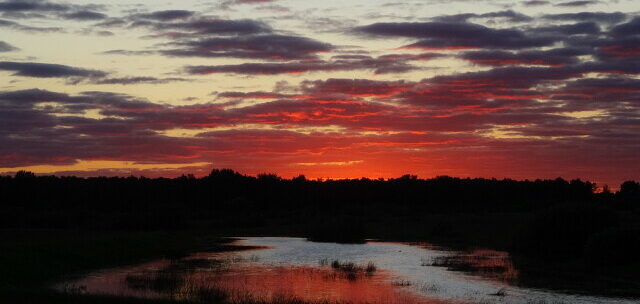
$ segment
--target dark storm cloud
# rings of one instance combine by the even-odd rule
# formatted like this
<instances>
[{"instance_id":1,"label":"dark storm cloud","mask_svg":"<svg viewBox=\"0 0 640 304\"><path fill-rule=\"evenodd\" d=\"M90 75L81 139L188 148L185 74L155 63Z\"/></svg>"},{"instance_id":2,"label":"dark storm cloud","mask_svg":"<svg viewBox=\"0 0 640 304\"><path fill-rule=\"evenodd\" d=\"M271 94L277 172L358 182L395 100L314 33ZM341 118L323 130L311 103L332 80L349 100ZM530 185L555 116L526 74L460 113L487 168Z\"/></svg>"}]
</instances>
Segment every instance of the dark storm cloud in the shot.
<instances>
[{"instance_id":1,"label":"dark storm cloud","mask_svg":"<svg viewBox=\"0 0 640 304\"><path fill-rule=\"evenodd\" d=\"M260 21L249 19L241 19L233 20L204 15L196 11L184 10L164 10L145 13L135 12L123 17L111 18L95 25L97 26L108 27L145 28L151 31L151 34L145 37L160 37L176 39L187 37L249 35L258 34L272 33L273 31L269 25Z\"/></svg>"},{"instance_id":2,"label":"dark storm cloud","mask_svg":"<svg viewBox=\"0 0 640 304\"><path fill-rule=\"evenodd\" d=\"M17 51L20 49L14 46L9 44L9 43L2 41L0 41L0 52L8 52Z\"/></svg>"},{"instance_id":3,"label":"dark storm cloud","mask_svg":"<svg viewBox=\"0 0 640 304\"><path fill-rule=\"evenodd\" d=\"M102 71L78 68L64 65L26 62L12 62L4 61L0 63L0 70L15 72L11 75L18 76L44 78L61 77L59 78L76 77L103 77L107 75L107 73Z\"/></svg>"},{"instance_id":4,"label":"dark storm cloud","mask_svg":"<svg viewBox=\"0 0 640 304\"><path fill-rule=\"evenodd\" d=\"M274 60L285 60L306 59L315 58L317 53L322 52L327 52L335 48L330 44L321 42L310 38L272 34L271 35L225 37L188 41L180 41L170 44L181 47L176 49L160 51L163 55L186 57L224 57L247 58Z\"/></svg>"},{"instance_id":5,"label":"dark storm cloud","mask_svg":"<svg viewBox=\"0 0 640 304\"><path fill-rule=\"evenodd\" d=\"M222 112L226 121L232 120L247 123L259 123L273 125L293 124L297 125L318 126L336 125L355 130L377 130L467 131L484 129L492 125L528 123L561 119L559 115L550 114L535 110L536 102L502 100L488 102L480 106L466 102L447 104L444 100L434 101L426 98L420 103L414 103L409 107L397 107L393 105L365 101L358 97L379 96L388 100L390 91L386 89L370 91L367 83L355 83L364 86L353 92L359 95L350 96L349 91L342 87L336 89L344 91L337 96L335 91L324 91L315 90L305 93L310 95L293 96L289 99L282 99L241 108L233 108ZM398 94L398 100L413 97L413 90L404 91L408 94ZM467 110L461 107L472 106ZM404 105L410 105L405 100ZM509 105L515 108L509 110Z\"/></svg>"},{"instance_id":6,"label":"dark storm cloud","mask_svg":"<svg viewBox=\"0 0 640 304\"><path fill-rule=\"evenodd\" d=\"M202 74L225 73L256 75L294 74L315 71L325 71L348 70L353 68L353 66L338 66L326 64L324 61L309 61L307 62L273 63L247 63L232 65L202 66L189 66L185 68L186 72L190 74Z\"/></svg>"},{"instance_id":7,"label":"dark storm cloud","mask_svg":"<svg viewBox=\"0 0 640 304\"><path fill-rule=\"evenodd\" d=\"M178 10L160 11L144 14L135 14L110 22L104 26L111 24L118 26L125 25L150 29L151 33L147 38L157 38L166 39L170 41L157 44L154 51L138 51L116 50L105 52L112 54L140 55L157 54L173 57L194 57L227 58L258 59L272 61L282 61L318 59L318 53L328 52L336 49L334 45L310 38L287 34L281 34L262 21L247 19L232 20L203 16L195 12Z\"/></svg>"},{"instance_id":8,"label":"dark storm cloud","mask_svg":"<svg viewBox=\"0 0 640 304\"><path fill-rule=\"evenodd\" d=\"M184 78L162 78L141 76L133 77L107 78L108 73L100 71L53 64L34 63L0 62L0 70L10 71L14 71L13 76L17 76L41 78L69 78L68 84L81 84L85 83L103 85L111 85L115 84L120 85L147 84L162 84L174 82L192 81Z\"/></svg>"},{"instance_id":9,"label":"dark storm cloud","mask_svg":"<svg viewBox=\"0 0 640 304\"><path fill-rule=\"evenodd\" d=\"M108 55L123 55L127 56L146 55L150 55L157 54L157 52L155 51L138 51L126 50L119 49L115 50L110 50L102 52L99 54Z\"/></svg>"},{"instance_id":10,"label":"dark storm cloud","mask_svg":"<svg viewBox=\"0 0 640 304\"><path fill-rule=\"evenodd\" d=\"M104 6L91 4L83 5L78 5L41 0L9 0L0 2L0 11L3 17L24 20L24 19L37 18L43 19L50 18L60 18L69 20L84 21L99 20L104 19L108 16L95 11L104 9Z\"/></svg>"},{"instance_id":11,"label":"dark storm cloud","mask_svg":"<svg viewBox=\"0 0 640 304\"><path fill-rule=\"evenodd\" d=\"M603 41L592 42L595 46L599 47L601 51L598 54L598 58L599 57L603 60L607 60L613 57L619 60L635 60L640 54L640 37L636 36L637 37L625 38L611 39L607 39Z\"/></svg>"},{"instance_id":12,"label":"dark storm cloud","mask_svg":"<svg viewBox=\"0 0 640 304\"><path fill-rule=\"evenodd\" d=\"M156 110L163 107L144 100L134 98L128 95L108 92L83 92L79 95L72 96L65 93L61 93L38 89L29 89L25 90L0 92L0 109L11 108L17 106L23 108L30 108L39 103L47 102L57 104L54 106L45 106L36 110L48 113L73 113L78 114L85 110L94 109L118 109L122 111L127 111Z\"/></svg>"},{"instance_id":13,"label":"dark storm cloud","mask_svg":"<svg viewBox=\"0 0 640 304\"><path fill-rule=\"evenodd\" d=\"M377 81L365 79L338 79L332 78L327 80L305 81L301 83L302 90L307 94L315 94L320 95L337 93L354 96L389 96L414 87L417 83L401 81Z\"/></svg>"},{"instance_id":14,"label":"dark storm cloud","mask_svg":"<svg viewBox=\"0 0 640 304\"><path fill-rule=\"evenodd\" d=\"M37 32L41 33L54 32L63 32L63 29L59 27L36 27L24 25L21 24L16 22L0 19L0 28L3 27L15 30L29 32Z\"/></svg>"},{"instance_id":15,"label":"dark storm cloud","mask_svg":"<svg viewBox=\"0 0 640 304\"><path fill-rule=\"evenodd\" d=\"M550 2L549 1L539 0L528 0L530 1L525 1L521 3L525 6L540 6L550 4Z\"/></svg>"},{"instance_id":16,"label":"dark storm cloud","mask_svg":"<svg viewBox=\"0 0 640 304\"><path fill-rule=\"evenodd\" d=\"M163 11L158 11L146 14L137 15L141 18L157 20L162 21L171 21L179 19L186 19L194 16L195 12L186 10L165 10Z\"/></svg>"},{"instance_id":17,"label":"dark storm cloud","mask_svg":"<svg viewBox=\"0 0 640 304\"><path fill-rule=\"evenodd\" d=\"M153 111L158 111L163 107L125 95L103 92L86 92L76 96L41 90L33 89L20 91L0 92L0 120L3 126L0 130L0 155L14 155L15 157L3 158L0 162L3 166L12 166L31 163L64 163L71 159L101 157L117 158L123 156L148 154L152 158L164 158L170 155L191 155L185 145L185 140L169 138L155 134L144 127L139 127L130 121L111 117L100 119L80 117L85 110L118 111L123 113ZM131 141L135 137L136 147L131 147ZM36 105L43 102L51 103L51 105ZM70 116L59 116L55 114L66 114Z\"/></svg>"},{"instance_id":18,"label":"dark storm cloud","mask_svg":"<svg viewBox=\"0 0 640 304\"><path fill-rule=\"evenodd\" d=\"M542 94L529 91L529 89L534 83L527 80L500 80L488 83L480 77L484 75L467 75L467 77L460 77L438 78L432 79L422 87L418 86L416 89L404 91L396 96L399 102L417 107L443 111L449 111L453 114L466 112L468 111L481 113L487 111L495 111L507 107L519 108L532 106L537 103L535 99L540 98Z\"/></svg>"},{"instance_id":19,"label":"dark storm cloud","mask_svg":"<svg viewBox=\"0 0 640 304\"><path fill-rule=\"evenodd\" d=\"M553 99L570 101L574 102L576 107L587 104L593 108L609 108L618 106L622 103L635 103L636 110L640 110L640 80L613 76L606 78L583 78L568 82L562 90L563 94L559 94ZM626 106L629 111L634 108Z\"/></svg>"},{"instance_id":20,"label":"dark storm cloud","mask_svg":"<svg viewBox=\"0 0 640 304\"><path fill-rule=\"evenodd\" d=\"M427 59L417 59L417 56L381 56L376 58L362 55L342 55L335 56L330 60L310 60L279 63L248 63L232 65L200 66L189 66L185 68L186 72L190 74L202 74L225 73L255 75L296 74L300 73L313 72L343 71L350 70L372 70L376 74L402 73L419 69L408 62L412 60L429 60Z\"/></svg>"},{"instance_id":21,"label":"dark storm cloud","mask_svg":"<svg viewBox=\"0 0 640 304\"><path fill-rule=\"evenodd\" d=\"M520 52L494 51L476 51L464 53L459 57L477 64L501 66L499 65L536 65L559 66L578 63L577 56L587 55L591 54L592 50L588 48L559 48L545 51L524 51Z\"/></svg>"},{"instance_id":22,"label":"dark storm cloud","mask_svg":"<svg viewBox=\"0 0 640 304\"><path fill-rule=\"evenodd\" d=\"M226 91L228 92L216 93L215 94L218 98L239 99L274 99L291 97L291 95L276 93L272 92L258 91L252 92L248 92Z\"/></svg>"},{"instance_id":23,"label":"dark storm cloud","mask_svg":"<svg viewBox=\"0 0 640 304\"><path fill-rule=\"evenodd\" d=\"M542 18L544 19L556 21L592 21L602 23L615 24L623 21L627 18L626 14L619 12L608 13L602 12L581 12L579 13L553 14L543 15Z\"/></svg>"},{"instance_id":24,"label":"dark storm cloud","mask_svg":"<svg viewBox=\"0 0 640 304\"><path fill-rule=\"evenodd\" d=\"M535 28L531 29L532 32L541 33L572 35L586 34L591 35L596 35L600 33L600 28L597 23L593 22L581 22L579 23L563 25L556 25L540 27Z\"/></svg>"},{"instance_id":25,"label":"dark storm cloud","mask_svg":"<svg viewBox=\"0 0 640 304\"><path fill-rule=\"evenodd\" d=\"M533 18L529 16L510 10L505 11L496 12L480 14L471 13L451 15L438 16L433 20L444 22L466 22L470 19L487 19L504 18L511 22L528 22L533 20Z\"/></svg>"},{"instance_id":26,"label":"dark storm cloud","mask_svg":"<svg viewBox=\"0 0 640 304\"><path fill-rule=\"evenodd\" d=\"M29 104L39 102L56 101L65 99L70 97L69 95L61 93L57 93L44 90L36 89L28 89L30 90L10 91L0 92L0 100L19 104L24 103Z\"/></svg>"},{"instance_id":27,"label":"dark storm cloud","mask_svg":"<svg viewBox=\"0 0 640 304\"><path fill-rule=\"evenodd\" d=\"M63 18L71 20L85 21L89 21L102 20L107 18L107 15L100 13L92 11L82 10L84 11L79 11L67 14L62 15Z\"/></svg>"},{"instance_id":28,"label":"dark storm cloud","mask_svg":"<svg viewBox=\"0 0 640 304\"><path fill-rule=\"evenodd\" d=\"M573 7L581 7L599 3L599 1L588 0L585 0L581 1L574 1L564 2L556 4L556 6Z\"/></svg>"},{"instance_id":29,"label":"dark storm cloud","mask_svg":"<svg viewBox=\"0 0 640 304\"><path fill-rule=\"evenodd\" d=\"M529 37L519 30L509 29L494 29L484 26L476 24L463 22L459 23L439 22L426 22L422 23L377 23L356 28L356 32L375 37L377 36L398 37L414 38L423 39L406 47L412 47L433 49L482 48L496 48L517 49L548 46L552 45L557 39L556 37Z\"/></svg>"},{"instance_id":30,"label":"dark storm cloud","mask_svg":"<svg viewBox=\"0 0 640 304\"><path fill-rule=\"evenodd\" d=\"M611 33L616 36L629 36L640 35L640 17L636 17L627 23L622 24L618 25L611 29Z\"/></svg>"},{"instance_id":31,"label":"dark storm cloud","mask_svg":"<svg viewBox=\"0 0 640 304\"><path fill-rule=\"evenodd\" d=\"M587 62L582 64L577 67L586 72L597 72L601 73L622 74L634 75L635 74L640 74L640 65L634 63L632 55L631 60L613 60L593 62ZM638 50L636 50L637 55Z\"/></svg>"},{"instance_id":32,"label":"dark storm cloud","mask_svg":"<svg viewBox=\"0 0 640 304\"><path fill-rule=\"evenodd\" d=\"M158 31L164 31L168 30L181 31L184 35L193 34L204 35L208 34L219 35L243 35L265 33L272 32L272 29L265 23L249 19L235 20L216 19L203 17L201 18L192 18L187 20L183 20L171 22L159 22L147 20L146 19L134 21L130 26L137 27L149 27Z\"/></svg>"},{"instance_id":33,"label":"dark storm cloud","mask_svg":"<svg viewBox=\"0 0 640 304\"><path fill-rule=\"evenodd\" d=\"M576 75L572 72L534 68L523 68L519 69L500 69L492 72L474 73L427 79L419 83L396 81L376 81L360 79L330 79L326 81L306 81L302 83L302 94L298 96L270 96L264 92L259 95L264 98L286 98L296 100L306 100L306 102L282 101L232 111L256 119L262 123L281 123L292 122L327 125L332 124L360 128L376 128L412 130L446 130L451 131L476 130L489 127L494 124L517 124L566 119L554 113L567 110L551 103L544 104L535 100L544 97L544 93L529 90L529 88L543 81L567 79ZM360 108L357 112L344 107L361 107L359 97L371 97L416 106L416 110L382 107ZM528 73L535 75L536 80L531 81L522 75ZM429 114L419 109L431 109ZM345 104L345 101L353 101L354 105ZM345 113L342 119L336 113ZM234 94L238 99L243 96ZM356 121L350 117L359 117Z\"/></svg>"},{"instance_id":34,"label":"dark storm cloud","mask_svg":"<svg viewBox=\"0 0 640 304\"><path fill-rule=\"evenodd\" d=\"M478 35L485 35L494 31L494 30L481 25L469 23L428 22L416 23L376 23L369 25L356 28L356 32L358 32L374 36L382 36L420 38L445 38L449 37L454 39L459 38L471 38ZM512 36L513 32L505 32Z\"/></svg>"},{"instance_id":35,"label":"dark storm cloud","mask_svg":"<svg viewBox=\"0 0 640 304\"><path fill-rule=\"evenodd\" d=\"M163 84L173 82L181 82L190 81L189 79L181 78L165 78L149 77L141 76L139 77L133 77L111 78L105 78L95 79L89 82L91 83L104 85L111 84L123 85L146 84Z\"/></svg>"},{"instance_id":36,"label":"dark storm cloud","mask_svg":"<svg viewBox=\"0 0 640 304\"><path fill-rule=\"evenodd\" d=\"M480 82L486 87L505 88L530 88L543 81L562 80L578 76L587 71L570 66L568 67L551 68L545 67L499 67L487 71L463 73L450 76L443 76L434 78L437 80L457 80L455 81L466 80L471 83ZM482 79L487 79L491 81L483 82Z\"/></svg>"},{"instance_id":37,"label":"dark storm cloud","mask_svg":"<svg viewBox=\"0 0 640 304\"><path fill-rule=\"evenodd\" d=\"M39 11L65 11L71 8L69 5L61 4L54 3L42 0L9 0L7 1L0 2L0 11L11 12Z\"/></svg>"},{"instance_id":38,"label":"dark storm cloud","mask_svg":"<svg viewBox=\"0 0 640 304\"><path fill-rule=\"evenodd\" d=\"M471 48L520 49L549 46L553 45L556 39L552 37L540 37L530 38L518 35L511 35L505 32L502 37L498 36L492 37L488 36L472 38L450 39L433 39L421 40L415 43L405 46L411 48L436 49L462 49Z\"/></svg>"},{"instance_id":39,"label":"dark storm cloud","mask_svg":"<svg viewBox=\"0 0 640 304\"><path fill-rule=\"evenodd\" d=\"M228 9L232 7L232 6L246 4L266 4L278 1L276 0L225 0L220 3L219 7L224 9Z\"/></svg>"},{"instance_id":40,"label":"dark storm cloud","mask_svg":"<svg viewBox=\"0 0 640 304\"><path fill-rule=\"evenodd\" d=\"M546 15L542 18L563 21L578 21L570 24L552 25L533 27L524 27L520 30L498 30L475 24L464 22L465 18L475 15L470 13L459 23L434 22L420 23L378 23L358 28L357 31L372 36L383 36L415 38L420 40L406 47L442 49L482 49L475 52L461 53L460 58L479 64L494 66L517 65L537 65L548 66L547 70L535 70L532 80L543 73L553 73L566 72L566 75L575 77L592 72L608 74L612 73L633 75L640 73L638 65L630 62L640 54L640 17L614 27L610 30L602 31L599 23L608 24L626 19L626 15L619 13L577 13L579 14ZM549 50L530 50L534 48L553 45L557 48ZM591 61L581 61L581 56L593 56ZM492 73L505 72L496 68ZM494 79L495 75L489 75L487 79ZM561 69L551 69L551 67L564 67ZM567 79L561 77L557 80Z\"/></svg>"},{"instance_id":41,"label":"dark storm cloud","mask_svg":"<svg viewBox=\"0 0 640 304\"><path fill-rule=\"evenodd\" d=\"M620 90L624 90L640 92L640 79L634 79L628 78L619 77L615 78L589 78L579 79L567 85L570 87L575 87L588 88L599 89ZM636 96L638 99L640 102L640 96Z\"/></svg>"},{"instance_id":42,"label":"dark storm cloud","mask_svg":"<svg viewBox=\"0 0 640 304\"><path fill-rule=\"evenodd\" d=\"M109 18L101 22L95 24L94 26L99 27L108 27L106 28L113 27L121 27L126 25L130 23L129 22L123 18Z\"/></svg>"}]
</instances>

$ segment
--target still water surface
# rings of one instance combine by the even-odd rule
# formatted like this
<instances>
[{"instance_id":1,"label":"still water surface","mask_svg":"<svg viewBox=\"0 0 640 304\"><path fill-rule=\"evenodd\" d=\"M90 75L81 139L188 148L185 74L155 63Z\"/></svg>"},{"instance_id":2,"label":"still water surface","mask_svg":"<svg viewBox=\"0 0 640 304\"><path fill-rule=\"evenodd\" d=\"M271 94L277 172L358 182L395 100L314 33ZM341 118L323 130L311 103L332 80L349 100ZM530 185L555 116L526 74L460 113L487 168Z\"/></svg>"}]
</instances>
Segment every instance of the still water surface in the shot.
<instances>
[{"instance_id":1,"label":"still water surface","mask_svg":"<svg viewBox=\"0 0 640 304\"><path fill-rule=\"evenodd\" d=\"M415 244L380 242L370 242L363 244L313 243L300 238L252 237L236 241L235 245L258 246L262 249L217 253L196 253L179 262L164 260L155 261L135 266L101 271L85 277L56 285L57 290L95 294L152 298L172 297L177 298L200 294L201 289L214 289L224 291L226 295L239 302L248 298L269 301L292 298L313 302L368 303L517 303L530 304L593 303L638 303L638 300L587 296L517 286L518 273L511 263L507 253L487 250L479 250L463 255L424 244ZM451 257L464 261L464 266L474 272L452 271L443 266ZM334 260L354 263L361 266L356 271L346 272L331 266ZM168 269L180 269L180 279L165 275ZM371 262L376 265L375 271L365 271L365 265Z\"/></svg>"}]
</instances>

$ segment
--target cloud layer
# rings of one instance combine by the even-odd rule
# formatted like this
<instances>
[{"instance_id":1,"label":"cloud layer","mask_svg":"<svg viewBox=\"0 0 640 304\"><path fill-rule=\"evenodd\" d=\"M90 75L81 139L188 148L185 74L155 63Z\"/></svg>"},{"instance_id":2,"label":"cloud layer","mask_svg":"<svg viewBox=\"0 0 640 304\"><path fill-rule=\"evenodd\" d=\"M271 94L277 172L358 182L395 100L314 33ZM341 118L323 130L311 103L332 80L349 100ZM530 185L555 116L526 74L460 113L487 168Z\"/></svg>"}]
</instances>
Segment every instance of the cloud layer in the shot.
<instances>
[{"instance_id":1,"label":"cloud layer","mask_svg":"<svg viewBox=\"0 0 640 304\"><path fill-rule=\"evenodd\" d=\"M517 8L549 7L549 13L533 15L513 10L461 13L427 17L390 15L373 19L361 18L352 22L331 16L319 21L304 17L319 10L296 11L295 5L278 11L282 19L233 15L236 10L260 11L260 5L274 1L219 1L208 9L179 9L153 10L136 7L115 12L98 5L77 5L35 0L0 2L0 30L25 34L73 34L57 22L92 25L77 35L91 35L101 31L112 33L115 43L104 43L104 50L92 56L105 58L106 63L89 66L31 57L2 57L0 73L18 84L0 89L0 169L36 168L45 165L63 166L83 162L135 162L147 164L213 164L218 167L230 167L249 174L269 170L288 177L300 173L318 177L396 176L409 172L430 176L445 175L526 178L579 177L612 184L639 176L640 126L640 18L636 13L585 11L600 4L594 0L569 2L525 1ZM181 103L143 97L152 86L185 94L184 84L207 86L207 97L179 96ZM29 51L9 44L20 41L3 35L8 42L0 41L0 52L17 56ZM137 61L158 63L139 69L116 70L111 64ZM288 23L332 24L330 31L283 27ZM97 172L122 172L122 168L100 168ZM125 36L140 44L116 43Z\"/></svg>"}]
</instances>

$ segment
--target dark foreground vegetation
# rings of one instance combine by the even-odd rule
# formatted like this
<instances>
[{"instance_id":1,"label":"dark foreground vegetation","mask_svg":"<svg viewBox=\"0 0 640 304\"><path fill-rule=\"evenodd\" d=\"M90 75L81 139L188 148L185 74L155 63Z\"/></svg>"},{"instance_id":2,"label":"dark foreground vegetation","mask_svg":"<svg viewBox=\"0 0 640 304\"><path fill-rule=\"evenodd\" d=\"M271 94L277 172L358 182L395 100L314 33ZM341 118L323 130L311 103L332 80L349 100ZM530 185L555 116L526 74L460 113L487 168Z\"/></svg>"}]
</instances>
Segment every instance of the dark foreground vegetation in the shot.
<instances>
[{"instance_id":1,"label":"dark foreground vegetation","mask_svg":"<svg viewBox=\"0 0 640 304\"><path fill-rule=\"evenodd\" d=\"M207 233L188 232L100 231L46 230L0 230L0 303L23 304L47 304L51 303L70 304L83 304L88 303L105 304L118 303L155 304L183 303L188 304L198 302L190 300L180 300L140 299L93 295L86 295L71 289L64 293L59 293L50 288L54 283L80 277L94 270L130 265L158 259L176 260L175 265L182 261L181 259L191 253L200 251L217 252L251 249L251 247L233 245L231 238L220 238Z\"/></svg>"},{"instance_id":2,"label":"dark foreground vegetation","mask_svg":"<svg viewBox=\"0 0 640 304\"><path fill-rule=\"evenodd\" d=\"M213 171L206 177L183 176L178 178L90 178L39 176L26 172L0 178L0 229L5 229L0 263L3 268L17 259L24 263L46 263L57 257L73 260L74 254L90 258L80 263L39 265L43 273L7 273L5 268L0 279L0 287L18 289L37 277L50 279L62 274L91 267L98 268L118 261L91 261L100 253L84 252L83 245L69 245L69 252L53 248L65 243L52 238L39 241L20 235L31 229L53 229L95 235L126 232L127 236L148 235L152 231L194 231L224 235L274 235L305 236L314 241L356 243L371 238L405 241L426 241L459 247L486 247L508 251L513 254L525 284L544 285L553 277L558 280L558 288L580 290L581 286L570 286L579 277L588 277L595 285L606 286L607 291L621 289L616 294L640 293L640 282L637 276L640 266L636 257L640 249L640 184L626 181L617 192L596 192L596 185L578 180L567 181L562 179L526 181L440 177L426 180L407 175L397 179L379 180L363 179L317 181L303 178L283 179L275 175L245 176L226 169ZM170 250L155 248L140 256L150 257ZM39 247L49 251L54 255L38 256ZM159 246L187 248L162 241ZM136 249L126 258L130 261L136 259ZM131 248L150 248L144 242Z\"/></svg>"},{"instance_id":3,"label":"dark foreground vegetation","mask_svg":"<svg viewBox=\"0 0 640 304\"><path fill-rule=\"evenodd\" d=\"M175 257L194 250L202 249L203 240L193 234L160 232L120 232L88 231L84 232L51 230L1 230L0 238L0 303L141 303L142 301L132 299L115 302L107 297L81 297L77 295L58 295L46 287L59 280L83 274L88 271L140 262L152 259Z\"/></svg>"}]
</instances>

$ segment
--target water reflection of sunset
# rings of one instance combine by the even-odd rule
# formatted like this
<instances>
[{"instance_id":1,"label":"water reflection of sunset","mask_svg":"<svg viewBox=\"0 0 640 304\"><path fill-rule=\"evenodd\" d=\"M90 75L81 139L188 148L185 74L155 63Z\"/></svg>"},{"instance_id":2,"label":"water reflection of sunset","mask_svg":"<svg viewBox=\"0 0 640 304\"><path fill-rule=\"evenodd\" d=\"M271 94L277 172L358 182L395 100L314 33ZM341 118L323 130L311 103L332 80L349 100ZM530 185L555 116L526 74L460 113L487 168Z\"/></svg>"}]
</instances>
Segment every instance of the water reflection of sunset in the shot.
<instances>
[{"instance_id":1,"label":"water reflection of sunset","mask_svg":"<svg viewBox=\"0 0 640 304\"><path fill-rule=\"evenodd\" d=\"M300 238L268 237L248 237L229 243L226 249L234 251L196 253L182 259L157 261L123 268L105 270L54 286L58 291L108 296L182 300L189 302L238 304L243 303L371 304L384 303L432 304L449 303L517 304L540 303L601 303L630 304L636 302L619 299L608 299L570 294L549 290L534 289L518 284L518 272L507 253L490 250L454 251L444 247L440 248L424 243L369 242L364 244L343 244L310 242Z\"/></svg>"},{"instance_id":2,"label":"water reflection of sunset","mask_svg":"<svg viewBox=\"0 0 640 304\"><path fill-rule=\"evenodd\" d=\"M281 299L328 303L404 303L427 304L452 303L429 298L415 293L406 288L393 283L396 276L390 271L379 271L373 274L359 273L354 277L328 266L321 267L301 266L264 266L234 257L228 256L224 267L218 268L185 269L174 273L173 281L178 282L177 286L163 290L136 287L128 283L127 279L132 276L144 277L151 281L161 273L166 273L174 264L166 260L157 261L129 268L102 272L68 284L60 285L60 289L82 291L91 294L146 298L166 298L189 299L195 295L194 291L207 290L220 291L229 296L228 300L232 303L245 301L249 299L266 302Z\"/></svg>"},{"instance_id":3,"label":"water reflection of sunset","mask_svg":"<svg viewBox=\"0 0 640 304\"><path fill-rule=\"evenodd\" d=\"M231 272L212 275L202 272L195 273L189 281L196 282L210 282L214 286L230 292L230 294L242 297L246 293L258 299L270 300L276 298L293 298L311 302L368 303L445 303L438 300L430 299L413 293L408 290L391 284L393 275L387 271L382 271L369 276L362 273L352 280L345 274L326 267L286 266L267 267L256 265L251 265Z\"/></svg>"},{"instance_id":4,"label":"water reflection of sunset","mask_svg":"<svg viewBox=\"0 0 640 304\"><path fill-rule=\"evenodd\" d=\"M169 260L158 260L130 267L124 268L106 270L91 274L72 282L64 282L53 287L60 291L75 293L83 293L99 295L106 295L122 297L133 297L149 299L156 299L164 297L160 292L153 290L134 289L127 286L126 281L127 276L134 273L153 272L167 267L171 264Z\"/></svg>"}]
</instances>

